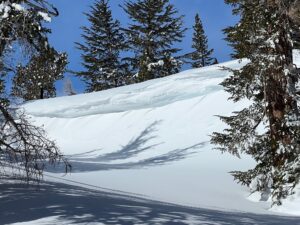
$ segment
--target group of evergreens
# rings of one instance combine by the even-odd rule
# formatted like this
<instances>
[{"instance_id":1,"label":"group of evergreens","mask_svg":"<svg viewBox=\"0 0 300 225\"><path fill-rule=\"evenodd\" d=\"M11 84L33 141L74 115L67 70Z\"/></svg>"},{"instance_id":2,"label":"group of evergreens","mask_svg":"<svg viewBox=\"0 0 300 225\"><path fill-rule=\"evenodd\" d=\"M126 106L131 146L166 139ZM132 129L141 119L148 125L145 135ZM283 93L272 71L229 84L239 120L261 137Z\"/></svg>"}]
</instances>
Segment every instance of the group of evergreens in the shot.
<instances>
[{"instance_id":1,"label":"group of evergreens","mask_svg":"<svg viewBox=\"0 0 300 225\"><path fill-rule=\"evenodd\" d=\"M229 126L221 133L213 133L211 142L219 145L221 151L226 151L238 156L245 154L252 156L258 164L252 169L244 172L238 171L232 173L238 181L251 187L253 191L259 191L265 199L272 197L274 203L280 204L281 200L291 194L300 180L300 87L299 83L300 72L294 62L293 49L299 46L300 8L299 0L224 0L232 6L234 13L241 18L238 24L225 29L227 39L234 50L233 57L239 59L248 58L248 62L243 68L236 70L231 69L232 75L223 81L222 85L231 95L230 99L236 102L247 98L251 104L230 116L219 117ZM0 0L0 156L0 165L17 165L22 167L27 179L39 178L42 174L47 160L51 165L62 160L68 169L68 165L54 143L46 138L43 130L30 124L24 115L12 107L5 89L5 77L15 72L13 94L27 100L55 96L54 82L61 78L66 69L67 57L65 53L59 53L49 45L47 36L50 30L44 26L44 21L58 14L56 9L45 0L18 0L12 1ZM113 19L107 0L99 0L91 7L91 12L86 14L92 26L83 28L85 44L77 43L77 47L83 52L82 57L85 70L77 73L87 82L87 91L96 91L165 76L179 71L181 64L181 57L177 55L181 49L175 48L173 44L181 40L185 30L182 26L182 18L172 4L167 0L148 0L126 1L122 7L132 21L127 28L122 28L117 20ZM199 17L197 14L194 29L193 47L195 51L187 55L192 61L193 67L202 67L217 62L211 57L212 51L208 49L207 40ZM9 60L15 46L20 46L29 53L28 64L14 66ZM75 94L69 83L66 88L70 94ZM119 57L126 51L130 52L129 57Z\"/></svg>"},{"instance_id":2,"label":"group of evergreens","mask_svg":"<svg viewBox=\"0 0 300 225\"><path fill-rule=\"evenodd\" d=\"M63 78L67 70L68 58L67 53L60 53L51 46L48 41L48 34L52 31L45 26L45 22L50 22L52 17L58 16L58 10L46 0L0 0L0 164L2 169L8 166L13 170L17 170L28 180L39 180L42 176L46 163L53 164L63 162L67 171L69 169L69 165L53 141L47 138L43 129L31 124L24 113L17 108L15 104L11 104L10 94L25 101L52 97L56 96L55 82ZM149 0L127 1L124 5L124 10L133 22L126 28L122 28L119 21L113 19L107 0L99 0L91 7L91 11L86 15L90 23L90 27L83 27L84 44L76 43L77 47L83 52L82 57L85 70L75 73L86 81L87 92L97 91L169 75L179 71L181 64L178 56L173 56L181 50L174 48L173 44L181 40L185 31L182 27L182 16L176 16L178 12L168 0ZM66 79L64 87L66 94L72 95L76 94L72 86L70 79ZM11 93L7 93L6 80L13 74ZM26 55L21 63L16 65L13 59L14 55ZM120 54L124 52L130 52L130 57L120 59ZM203 29L199 29L195 34L205 37ZM211 50L208 54L203 54L203 58L210 56ZM196 60L196 54L193 54L193 59ZM199 20L197 26L201 26ZM207 46L206 38L204 45Z\"/></svg>"},{"instance_id":3,"label":"group of evergreens","mask_svg":"<svg viewBox=\"0 0 300 225\"><path fill-rule=\"evenodd\" d=\"M216 63L216 59L211 58L213 51L208 49L207 38L204 31L199 15L196 16L193 44L194 52L183 56L178 55L181 49L174 47L174 43L182 41L186 29L183 28L183 16L177 16L178 12L168 0L148 0L126 1L122 7L132 22L125 28L121 26L119 21L114 19L110 9L108 0L96 0L94 4L91 6L90 11L85 14L89 22L89 26L82 27L84 43L76 43L76 47L82 52L82 60L83 70L75 73L84 81L86 88L86 92L93 92L121 86L178 73L183 62L181 59L186 58L190 60L193 67L201 67ZM26 65L18 65L15 71L15 76L13 80L12 95L28 100L47 98L56 96L55 82L64 78L63 74L66 70L68 61L66 53L59 53L54 51L45 55L33 54Z\"/></svg>"},{"instance_id":4,"label":"group of evergreens","mask_svg":"<svg viewBox=\"0 0 300 225\"><path fill-rule=\"evenodd\" d=\"M121 26L118 20L113 19L111 11L108 4L108 0L99 0L91 7L91 11L86 14L90 23L90 27L83 27L83 32L84 44L77 43L77 47L83 52L82 56L84 71L76 73L83 78L87 85L87 92L97 91L166 76L179 72L182 64L182 58L189 58L192 62L193 67L201 67L216 63L216 60L211 58L213 50L209 50L207 40L199 15L196 16L195 32L192 47L196 50L192 53L181 56L177 54L182 50L174 47L174 43L182 41L186 30L183 26L183 16L178 16L178 12L168 0L148 0L126 1L122 7L124 11L132 22L125 28ZM122 52L123 57L119 56Z\"/></svg>"}]
</instances>

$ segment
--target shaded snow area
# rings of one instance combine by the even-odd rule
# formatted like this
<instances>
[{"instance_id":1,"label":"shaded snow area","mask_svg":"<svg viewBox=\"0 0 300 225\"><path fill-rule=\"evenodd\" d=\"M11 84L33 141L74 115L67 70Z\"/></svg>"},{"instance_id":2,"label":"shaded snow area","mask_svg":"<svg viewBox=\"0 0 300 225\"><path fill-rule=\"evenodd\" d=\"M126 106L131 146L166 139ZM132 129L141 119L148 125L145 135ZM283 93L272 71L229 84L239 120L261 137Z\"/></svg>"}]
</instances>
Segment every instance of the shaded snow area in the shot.
<instances>
[{"instance_id":1,"label":"shaded snow area","mask_svg":"<svg viewBox=\"0 0 300 225\"><path fill-rule=\"evenodd\" d=\"M121 225L133 224L140 225L149 224L158 225L163 224L210 225L255 225L259 224L268 225L290 225L299 224L299 218L274 215L268 215L240 212L229 212L221 210L214 210L202 208L195 208L144 199L145 198L134 197L124 193L109 193L98 190L82 188L77 186L70 186L60 183L47 183L37 187L27 187L21 184L12 186L7 184L0 185L1 195L5 195L1 200L0 208L1 224L28 225L55 225L60 224L67 225L71 224L90 225L100 225L104 224ZM17 214L10 213L17 212Z\"/></svg>"},{"instance_id":2,"label":"shaded snow area","mask_svg":"<svg viewBox=\"0 0 300 225\"><path fill-rule=\"evenodd\" d=\"M210 225L237 224L266 224L270 225L281 224L300 224L300 219L286 214L300 215L300 198L297 194L286 201L282 207L270 209L270 202L256 202L249 199L249 190L235 183L229 172L235 170L245 170L253 167L255 163L251 158L244 156L240 159L213 149L209 135L215 131L221 131L225 127L215 115L226 115L247 105L247 101L235 104L227 100L228 96L219 84L230 74L221 67L239 68L247 62L232 61L224 64L186 71L179 74L142 83L100 92L31 102L23 106L36 124L44 126L50 138L54 139L71 162L73 169L72 173L64 176L59 168L48 170L45 177L45 182L38 191L33 187L28 189L19 184L1 184L0 198L4 203L0 204L0 221L5 221L4 224L46 224L206 224Z\"/></svg>"}]
</instances>

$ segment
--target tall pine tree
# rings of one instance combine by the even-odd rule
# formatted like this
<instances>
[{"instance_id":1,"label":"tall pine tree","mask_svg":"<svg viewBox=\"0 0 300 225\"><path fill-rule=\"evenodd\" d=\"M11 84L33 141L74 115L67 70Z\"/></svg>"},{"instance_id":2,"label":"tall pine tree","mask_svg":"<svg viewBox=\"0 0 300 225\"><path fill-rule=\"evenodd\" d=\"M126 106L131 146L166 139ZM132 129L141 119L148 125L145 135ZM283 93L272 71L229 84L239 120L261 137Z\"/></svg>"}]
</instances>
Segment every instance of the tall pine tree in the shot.
<instances>
[{"instance_id":1,"label":"tall pine tree","mask_svg":"<svg viewBox=\"0 0 300 225\"><path fill-rule=\"evenodd\" d=\"M108 5L108 0L97 0L91 8L91 12L85 13L90 23L90 27L83 27L82 29L84 33L82 36L85 40L85 44L76 43L78 48L83 52L82 57L83 61L83 65L86 70L78 73L86 83L87 87L86 91L89 92L97 91L120 86L126 84L125 69L119 58L120 53L125 47L124 43L125 41L124 36L120 30L120 23L112 18L112 13Z\"/></svg>"},{"instance_id":2,"label":"tall pine tree","mask_svg":"<svg viewBox=\"0 0 300 225\"><path fill-rule=\"evenodd\" d=\"M48 98L55 97L56 93L55 82L59 80L63 79L63 75L66 69L67 61L67 55L64 53L59 54L53 49L45 54L33 56L27 66L18 65L16 75L14 76L13 81L12 94L25 100L32 100Z\"/></svg>"},{"instance_id":3,"label":"tall pine tree","mask_svg":"<svg viewBox=\"0 0 300 225\"><path fill-rule=\"evenodd\" d=\"M135 1L126 1L123 8L128 15L132 22L127 29L125 29L128 39L129 48L134 50L134 56L126 58L132 67L133 72L136 76L138 81L144 81L169 75L178 72L181 66L181 61L174 55L180 51L180 49L174 47L173 44L181 41L184 35L185 29L182 28L183 25L182 16L177 16L178 12L168 0L139 0Z\"/></svg>"},{"instance_id":4,"label":"tall pine tree","mask_svg":"<svg viewBox=\"0 0 300 225\"><path fill-rule=\"evenodd\" d=\"M245 172L233 172L234 177L243 184L251 186L252 190L261 192L264 199L272 195L273 203L280 204L282 199L293 193L293 188L299 183L300 175L300 128L299 105L299 90L297 86L299 79L299 71L293 63L291 31L292 23L288 13L292 1L286 2L284 11L273 0L225 0L234 7L234 13L240 15L240 23L224 30L228 34L227 38L235 50L234 57L239 59L247 58L251 61L240 70L232 70L233 74L222 83L226 91L231 94L231 100L236 101L247 99L253 102L250 106L227 117L220 117L229 127L222 133L213 133L212 142L219 145L219 149L240 156L241 153L250 155L256 160L257 164L254 168Z\"/></svg>"},{"instance_id":5,"label":"tall pine tree","mask_svg":"<svg viewBox=\"0 0 300 225\"><path fill-rule=\"evenodd\" d=\"M193 62L192 63L192 67L194 68L198 68L208 66L216 63L216 59L211 57L211 54L212 56L214 50L212 49L208 49L208 39L205 33L199 14L196 14L195 19L195 25L192 27L194 28L193 43L192 47L196 50L190 54L190 57Z\"/></svg>"}]
</instances>

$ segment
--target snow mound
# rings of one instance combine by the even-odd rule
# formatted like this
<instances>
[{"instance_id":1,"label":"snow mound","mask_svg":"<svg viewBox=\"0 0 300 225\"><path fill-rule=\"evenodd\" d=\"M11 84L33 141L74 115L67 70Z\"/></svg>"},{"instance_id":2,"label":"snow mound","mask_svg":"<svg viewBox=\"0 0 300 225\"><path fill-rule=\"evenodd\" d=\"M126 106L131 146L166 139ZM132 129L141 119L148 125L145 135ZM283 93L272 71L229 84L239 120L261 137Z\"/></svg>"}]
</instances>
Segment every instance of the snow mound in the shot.
<instances>
[{"instance_id":1,"label":"snow mound","mask_svg":"<svg viewBox=\"0 0 300 225\"><path fill-rule=\"evenodd\" d=\"M253 160L245 156L240 160L229 154L223 154L218 151L212 151L213 147L210 143L210 133L222 131L225 127L215 115L228 115L245 106L248 102L240 102L236 104L228 100L228 96L219 84L231 73L221 68L226 67L237 69L248 62L244 60L230 62L199 69L190 70L171 76L142 83L100 92L31 102L23 106L36 124L44 126L50 138L54 139L63 152L67 155L73 165L73 173L64 178L90 188L95 187L133 193L151 199L188 206L232 211L249 212L264 214L281 213L289 213L288 208L281 208L275 212L270 212L270 202L255 202L248 200L249 190L235 183L232 177L228 172L236 170L246 170L254 166ZM62 174L52 170L51 176L53 180L61 179ZM298 202L294 209L295 214L300 214L300 206Z\"/></svg>"},{"instance_id":2,"label":"snow mound","mask_svg":"<svg viewBox=\"0 0 300 225\"><path fill-rule=\"evenodd\" d=\"M171 103L196 97L208 95L222 89L219 83L230 73L221 67L237 68L241 66L235 61L227 63L221 64L217 66L212 66L201 69L196 69L183 72L176 75L137 84L99 92L59 98L54 98L41 101L34 101L25 105L25 109L29 114L40 117L49 117L72 118L98 114L116 113L120 112L165 106Z\"/></svg>"}]
</instances>

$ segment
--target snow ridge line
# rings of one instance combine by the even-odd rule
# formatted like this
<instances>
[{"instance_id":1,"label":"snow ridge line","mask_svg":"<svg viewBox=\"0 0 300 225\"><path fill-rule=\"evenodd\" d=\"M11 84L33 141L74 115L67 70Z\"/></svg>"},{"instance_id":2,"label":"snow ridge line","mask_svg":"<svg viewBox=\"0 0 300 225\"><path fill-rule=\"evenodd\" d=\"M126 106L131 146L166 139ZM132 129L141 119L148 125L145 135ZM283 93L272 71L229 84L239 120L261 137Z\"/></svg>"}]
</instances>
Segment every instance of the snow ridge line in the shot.
<instances>
[{"instance_id":1,"label":"snow ridge line","mask_svg":"<svg viewBox=\"0 0 300 225\"><path fill-rule=\"evenodd\" d=\"M231 72L223 68L230 68L235 69L239 68L247 62L246 60L242 61L235 60L230 62L202 68L189 70L173 75L144 82L98 92L42 100L32 101L22 105L27 114L35 117L58 118L77 118L87 116L102 114L119 113L129 111L160 107L172 104L176 102L183 101L198 97L205 97L211 94L223 90L223 87L219 85Z\"/></svg>"}]
</instances>

